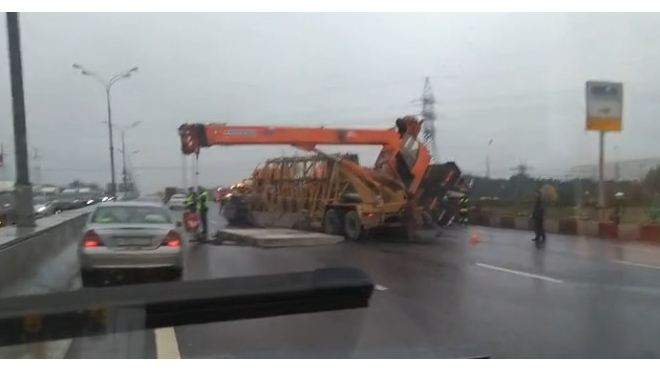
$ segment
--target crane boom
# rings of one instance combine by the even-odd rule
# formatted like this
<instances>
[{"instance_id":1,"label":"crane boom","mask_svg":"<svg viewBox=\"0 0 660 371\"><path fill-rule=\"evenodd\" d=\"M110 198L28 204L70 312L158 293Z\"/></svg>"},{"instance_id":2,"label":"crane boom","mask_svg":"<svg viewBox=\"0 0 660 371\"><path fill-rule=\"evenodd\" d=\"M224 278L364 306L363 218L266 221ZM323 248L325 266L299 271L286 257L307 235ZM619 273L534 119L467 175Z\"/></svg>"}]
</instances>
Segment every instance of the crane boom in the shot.
<instances>
[{"instance_id":1,"label":"crane boom","mask_svg":"<svg viewBox=\"0 0 660 371\"><path fill-rule=\"evenodd\" d=\"M399 132L395 129L354 129L299 127L255 126L241 126L216 123L206 124L183 124L179 129L182 142L182 153L187 154L196 153L200 147L208 147L216 145L250 145L281 144L292 145L307 151L313 150L316 145L335 145L339 144L370 145L381 145L391 150L398 148L400 139Z\"/></svg>"},{"instance_id":2,"label":"crane boom","mask_svg":"<svg viewBox=\"0 0 660 371\"><path fill-rule=\"evenodd\" d=\"M417 138L421 129L421 121L411 116L396 119L396 126L392 128L378 129L306 127L253 125L230 125L223 123L203 123L184 124L179 127L182 152L187 155L199 152L200 148L218 145L228 146L235 145L261 145L278 144L291 145L306 151L315 151L317 145L381 145L382 149L374 169L359 169L346 164L353 171L373 180L374 178L401 181L412 195L416 193L430 162L430 155L427 148Z\"/></svg>"}]
</instances>

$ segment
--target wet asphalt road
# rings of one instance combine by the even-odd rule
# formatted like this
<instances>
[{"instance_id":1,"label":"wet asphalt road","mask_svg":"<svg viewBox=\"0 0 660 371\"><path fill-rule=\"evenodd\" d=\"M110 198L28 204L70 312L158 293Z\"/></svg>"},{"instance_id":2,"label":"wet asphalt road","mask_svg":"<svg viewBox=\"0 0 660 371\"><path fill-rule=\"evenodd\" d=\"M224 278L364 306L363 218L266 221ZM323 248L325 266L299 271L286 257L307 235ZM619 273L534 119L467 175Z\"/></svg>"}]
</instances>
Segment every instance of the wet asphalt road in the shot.
<instances>
[{"instance_id":1,"label":"wet asphalt road","mask_svg":"<svg viewBox=\"0 0 660 371\"><path fill-rule=\"evenodd\" d=\"M185 279L191 280L204 278L291 272L334 266L353 266L365 270L382 289L375 292L368 309L208 324L175 328L175 343L182 358L266 358L363 357L394 358L487 356L500 358L660 358L660 248L577 237L549 235L546 245L535 245L527 232L482 228L475 228L482 242L471 245L467 229L449 229L434 243L406 245L384 242L301 248L258 249L249 247L203 245L191 250L187 262ZM68 356L75 358L151 358L159 355L159 345L152 330L135 333L74 340ZM218 226L217 217L211 228Z\"/></svg>"}]
</instances>

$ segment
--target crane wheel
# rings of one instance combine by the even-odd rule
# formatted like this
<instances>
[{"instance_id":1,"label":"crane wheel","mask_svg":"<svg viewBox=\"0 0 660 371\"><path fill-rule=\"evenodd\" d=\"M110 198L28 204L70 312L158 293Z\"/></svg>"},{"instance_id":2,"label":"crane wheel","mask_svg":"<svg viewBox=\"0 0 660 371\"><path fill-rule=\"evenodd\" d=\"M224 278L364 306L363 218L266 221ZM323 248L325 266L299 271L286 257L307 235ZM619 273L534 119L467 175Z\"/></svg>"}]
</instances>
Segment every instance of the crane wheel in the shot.
<instances>
[{"instance_id":1,"label":"crane wheel","mask_svg":"<svg viewBox=\"0 0 660 371\"><path fill-rule=\"evenodd\" d=\"M345 214L344 219L344 228L345 236L350 240L357 240L361 238L363 231L361 223L358 214L355 210L351 210Z\"/></svg>"},{"instance_id":2,"label":"crane wheel","mask_svg":"<svg viewBox=\"0 0 660 371\"><path fill-rule=\"evenodd\" d=\"M332 235L342 235L342 223L339 212L333 209L330 209L326 211L323 222L323 228L325 233Z\"/></svg>"}]
</instances>

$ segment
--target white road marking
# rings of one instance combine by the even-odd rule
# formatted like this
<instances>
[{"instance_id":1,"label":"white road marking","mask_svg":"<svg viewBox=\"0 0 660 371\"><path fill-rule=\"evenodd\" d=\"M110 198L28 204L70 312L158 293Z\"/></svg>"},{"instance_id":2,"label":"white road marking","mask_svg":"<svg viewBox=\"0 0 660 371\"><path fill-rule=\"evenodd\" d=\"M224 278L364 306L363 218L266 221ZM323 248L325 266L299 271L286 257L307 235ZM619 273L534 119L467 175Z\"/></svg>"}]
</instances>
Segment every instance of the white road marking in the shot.
<instances>
[{"instance_id":1,"label":"white road marking","mask_svg":"<svg viewBox=\"0 0 660 371\"><path fill-rule=\"evenodd\" d=\"M660 266L649 265L645 264L628 262L629 261L618 260L614 260L615 263L622 264L639 267L653 269L660 270Z\"/></svg>"},{"instance_id":2,"label":"white road marking","mask_svg":"<svg viewBox=\"0 0 660 371\"><path fill-rule=\"evenodd\" d=\"M173 327L169 327L167 328L159 328L155 330L155 337L157 357L159 359L180 359L179 347L176 339L176 335Z\"/></svg>"},{"instance_id":3,"label":"white road marking","mask_svg":"<svg viewBox=\"0 0 660 371\"><path fill-rule=\"evenodd\" d=\"M491 269L518 275L533 278L547 281L557 283L563 283L563 281L561 280L545 276L538 275L530 273L520 271L512 270L505 268L479 263L474 264L476 265L485 268Z\"/></svg>"},{"instance_id":4,"label":"white road marking","mask_svg":"<svg viewBox=\"0 0 660 371\"><path fill-rule=\"evenodd\" d=\"M375 285L375 289L379 291L384 291L388 290L388 288L380 285Z\"/></svg>"}]
</instances>

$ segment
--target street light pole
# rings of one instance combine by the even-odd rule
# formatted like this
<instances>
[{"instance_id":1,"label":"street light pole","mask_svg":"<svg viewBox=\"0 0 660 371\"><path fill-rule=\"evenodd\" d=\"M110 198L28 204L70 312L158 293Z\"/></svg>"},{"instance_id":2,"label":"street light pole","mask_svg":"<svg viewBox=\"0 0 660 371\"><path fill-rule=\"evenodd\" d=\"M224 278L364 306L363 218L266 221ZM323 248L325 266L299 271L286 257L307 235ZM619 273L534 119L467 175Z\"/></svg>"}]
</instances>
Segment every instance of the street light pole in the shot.
<instances>
[{"instance_id":1,"label":"street light pole","mask_svg":"<svg viewBox=\"0 0 660 371\"><path fill-rule=\"evenodd\" d=\"M11 86L13 109L14 131L14 138L16 157L16 172L15 191L17 215L16 223L18 227L35 227L35 222L34 213L32 205L32 187L29 181L28 153L24 96L20 42L20 34L18 13L12 12L8 12L6 15Z\"/></svg>"},{"instance_id":2,"label":"street light pole","mask_svg":"<svg viewBox=\"0 0 660 371\"><path fill-rule=\"evenodd\" d=\"M111 172L111 196L116 197L116 182L115 175L114 152L113 138L112 121L111 107L110 90L110 84L106 84L106 93L107 113L108 121L109 143L110 160Z\"/></svg>"},{"instance_id":3,"label":"street light pole","mask_svg":"<svg viewBox=\"0 0 660 371\"><path fill-rule=\"evenodd\" d=\"M126 152L125 145L125 132L130 129L137 127L140 123L140 121L137 121L129 126L125 127L114 125L121 133L121 141L122 147L120 151L122 154L122 179L124 191L124 197L127 198L127 189L128 185L127 178Z\"/></svg>"},{"instance_id":4,"label":"street light pole","mask_svg":"<svg viewBox=\"0 0 660 371\"><path fill-rule=\"evenodd\" d=\"M121 130L122 150L122 174L123 178L124 196L125 200L127 197L127 185L126 166L126 162L125 141L125 130Z\"/></svg>"},{"instance_id":5,"label":"street light pole","mask_svg":"<svg viewBox=\"0 0 660 371\"><path fill-rule=\"evenodd\" d=\"M614 147L615 157L614 177L616 182L620 181L620 160L619 151L619 147L618 145Z\"/></svg>"},{"instance_id":6,"label":"street light pole","mask_svg":"<svg viewBox=\"0 0 660 371\"><path fill-rule=\"evenodd\" d=\"M107 114L108 118L107 123L108 123L109 141L111 176L111 196L116 196L116 180L115 175L114 152L112 122L111 99L111 87L118 81L125 78L129 78L133 73L137 72L138 67L134 67L122 73L115 75L107 81L105 80L96 73L86 69L78 64L73 64L73 68L80 70L83 75L93 77L103 85L106 92Z\"/></svg>"}]
</instances>

